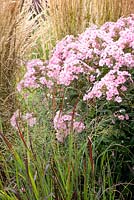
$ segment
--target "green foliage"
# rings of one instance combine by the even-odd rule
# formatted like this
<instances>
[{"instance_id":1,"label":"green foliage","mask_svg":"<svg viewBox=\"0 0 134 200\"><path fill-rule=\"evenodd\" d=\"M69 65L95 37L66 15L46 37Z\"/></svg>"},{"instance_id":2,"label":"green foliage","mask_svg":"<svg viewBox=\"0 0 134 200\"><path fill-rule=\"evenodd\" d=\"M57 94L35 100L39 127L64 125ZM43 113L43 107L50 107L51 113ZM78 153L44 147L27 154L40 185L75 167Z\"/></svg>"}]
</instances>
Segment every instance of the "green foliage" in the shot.
<instances>
[{"instance_id":1,"label":"green foliage","mask_svg":"<svg viewBox=\"0 0 134 200\"><path fill-rule=\"evenodd\" d=\"M40 200L44 199L53 200L87 200L92 199L99 200L131 199L133 186L132 181L132 173L126 180L123 172L128 164L131 167L133 157L133 153L130 149L129 138L127 144L124 143L120 144L120 140L126 140L126 135L120 127L116 127L109 123L109 119L106 114L103 113L103 118L98 120L97 114L99 113L96 107L96 112L93 111L93 115L89 117L93 119L90 124L87 131L88 132L78 135L71 134L66 139L64 144L61 144L55 140L54 134L49 123L49 113L44 109L40 109L40 120L45 116L43 121L40 121L40 129L38 124L32 131L26 127L22 135L19 132L19 137L15 144L11 144L1 133L1 137L2 137L7 146L6 157L3 151L0 157L2 165L1 164L0 183L0 199L5 200L11 199L18 200L22 199L24 200L33 199ZM87 133L91 132L92 139L87 138ZM96 116L94 120L92 116Z\"/></svg>"}]
</instances>

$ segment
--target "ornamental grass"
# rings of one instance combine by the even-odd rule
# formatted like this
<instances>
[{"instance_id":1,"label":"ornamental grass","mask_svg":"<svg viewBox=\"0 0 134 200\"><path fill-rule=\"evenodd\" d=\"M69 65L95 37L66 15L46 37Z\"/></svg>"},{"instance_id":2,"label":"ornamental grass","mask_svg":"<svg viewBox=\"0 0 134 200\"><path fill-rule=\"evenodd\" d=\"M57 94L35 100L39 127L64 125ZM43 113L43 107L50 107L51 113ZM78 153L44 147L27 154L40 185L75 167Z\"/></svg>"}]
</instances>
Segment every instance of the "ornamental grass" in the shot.
<instances>
[{"instance_id":1,"label":"ornamental grass","mask_svg":"<svg viewBox=\"0 0 134 200\"><path fill-rule=\"evenodd\" d=\"M131 0L102 0L96 1L98 0L93 0L92 3L92 12L91 17L92 22L99 24L102 24L106 22L107 21L115 21L122 16L127 16L134 12L134 2Z\"/></svg>"},{"instance_id":2,"label":"ornamental grass","mask_svg":"<svg viewBox=\"0 0 134 200\"><path fill-rule=\"evenodd\" d=\"M21 0L17 1L8 0L1 0L0 13L0 69L0 117L1 127L5 132L9 132L9 120L12 114L16 107L17 102L16 101L15 92L16 76L18 76L18 65L22 64L22 60L29 55L28 53L30 52L35 43L35 37L37 40L37 36L35 31L33 31L37 29L36 17L32 20L32 9L30 13L28 8L32 8L30 1L25 1Z\"/></svg>"}]
</instances>

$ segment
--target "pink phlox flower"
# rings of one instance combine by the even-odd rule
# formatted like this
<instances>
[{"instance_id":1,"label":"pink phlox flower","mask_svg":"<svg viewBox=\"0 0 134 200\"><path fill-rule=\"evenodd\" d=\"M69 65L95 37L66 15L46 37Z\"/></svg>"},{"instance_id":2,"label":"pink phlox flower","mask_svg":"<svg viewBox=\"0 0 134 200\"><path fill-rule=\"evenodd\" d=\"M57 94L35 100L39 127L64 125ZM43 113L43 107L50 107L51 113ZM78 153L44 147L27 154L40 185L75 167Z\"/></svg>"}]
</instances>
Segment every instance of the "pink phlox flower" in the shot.
<instances>
[{"instance_id":1,"label":"pink phlox flower","mask_svg":"<svg viewBox=\"0 0 134 200\"><path fill-rule=\"evenodd\" d=\"M28 76L29 77L33 75L35 75L36 71L34 68L30 68L30 70L29 68L24 76L25 80Z\"/></svg>"},{"instance_id":2,"label":"pink phlox flower","mask_svg":"<svg viewBox=\"0 0 134 200\"><path fill-rule=\"evenodd\" d=\"M121 103L122 102L122 98L120 96L116 96L114 100L116 102Z\"/></svg>"},{"instance_id":3,"label":"pink phlox flower","mask_svg":"<svg viewBox=\"0 0 134 200\"><path fill-rule=\"evenodd\" d=\"M129 116L126 112L125 114L125 110L123 109L120 110L114 113L114 117L115 117L122 121L125 120L129 120Z\"/></svg>"},{"instance_id":4,"label":"pink phlox flower","mask_svg":"<svg viewBox=\"0 0 134 200\"><path fill-rule=\"evenodd\" d=\"M124 115L119 115L117 116L119 120L123 121L125 119Z\"/></svg>"},{"instance_id":5,"label":"pink phlox flower","mask_svg":"<svg viewBox=\"0 0 134 200\"><path fill-rule=\"evenodd\" d=\"M16 110L16 113L15 111L10 120L10 122L13 128L14 127L16 129L17 129L17 125L18 121L21 117L21 112L18 110L20 109Z\"/></svg>"},{"instance_id":6,"label":"pink phlox flower","mask_svg":"<svg viewBox=\"0 0 134 200\"><path fill-rule=\"evenodd\" d=\"M113 100L114 97L116 97L115 100L116 101L118 102L121 101L121 97L119 98L115 96L117 96L119 95L118 86L126 82L127 80L127 76L131 75L126 71L121 71L111 70L103 77L102 77L100 81L96 81L93 86L85 96L84 94L83 100L86 100L91 99L95 97L100 98L102 95L106 94L106 99L109 100Z\"/></svg>"},{"instance_id":7,"label":"pink phlox flower","mask_svg":"<svg viewBox=\"0 0 134 200\"><path fill-rule=\"evenodd\" d=\"M31 127L33 127L36 123L36 117L33 117L33 113L26 113L26 114L22 116L22 119L27 122L27 124Z\"/></svg>"},{"instance_id":8,"label":"pink phlox flower","mask_svg":"<svg viewBox=\"0 0 134 200\"><path fill-rule=\"evenodd\" d=\"M66 137L70 134L72 126L73 124L73 130L78 133L80 133L85 129L85 125L81 122L75 121L75 119L72 119L72 114L63 114L62 111L57 111L53 121L54 123L54 127L56 131L56 137L59 142L63 142Z\"/></svg>"},{"instance_id":9,"label":"pink phlox flower","mask_svg":"<svg viewBox=\"0 0 134 200\"><path fill-rule=\"evenodd\" d=\"M64 134L60 132L56 132L56 138L58 142L63 143L64 143L64 141L67 135Z\"/></svg>"},{"instance_id":10,"label":"pink phlox flower","mask_svg":"<svg viewBox=\"0 0 134 200\"><path fill-rule=\"evenodd\" d=\"M71 121L72 120L72 116L70 115L63 115L62 117L63 121Z\"/></svg>"},{"instance_id":11,"label":"pink phlox flower","mask_svg":"<svg viewBox=\"0 0 134 200\"><path fill-rule=\"evenodd\" d=\"M18 92L22 92L21 91L24 85L24 80L22 80L17 84L17 88Z\"/></svg>"},{"instance_id":12,"label":"pink phlox flower","mask_svg":"<svg viewBox=\"0 0 134 200\"><path fill-rule=\"evenodd\" d=\"M27 77L25 80L24 78L24 83L23 84L24 88L39 88L39 85L36 81L36 77L34 76L31 76Z\"/></svg>"},{"instance_id":13,"label":"pink phlox flower","mask_svg":"<svg viewBox=\"0 0 134 200\"><path fill-rule=\"evenodd\" d=\"M43 62L39 59L35 59L28 61L26 65L27 69L28 70L29 70L36 66L43 66Z\"/></svg>"},{"instance_id":14,"label":"pink phlox flower","mask_svg":"<svg viewBox=\"0 0 134 200\"><path fill-rule=\"evenodd\" d=\"M129 120L129 115L127 114L125 114L125 119L128 120Z\"/></svg>"},{"instance_id":15,"label":"pink phlox flower","mask_svg":"<svg viewBox=\"0 0 134 200\"><path fill-rule=\"evenodd\" d=\"M127 87L123 85L122 85L120 89L123 91L127 91Z\"/></svg>"},{"instance_id":16,"label":"pink phlox flower","mask_svg":"<svg viewBox=\"0 0 134 200\"><path fill-rule=\"evenodd\" d=\"M84 123L76 121L73 123L73 128L77 133L81 133L85 128L85 127Z\"/></svg>"},{"instance_id":17,"label":"pink phlox flower","mask_svg":"<svg viewBox=\"0 0 134 200\"><path fill-rule=\"evenodd\" d=\"M60 84L62 84L66 86L69 86L71 82L75 79L75 77L72 73L68 71L69 72L64 71L63 70L60 74L58 82Z\"/></svg>"},{"instance_id":18,"label":"pink phlox flower","mask_svg":"<svg viewBox=\"0 0 134 200\"><path fill-rule=\"evenodd\" d=\"M45 86L50 89L51 89L54 84L55 83L51 80L48 80L44 77L40 77L42 78L39 78L40 83L44 86Z\"/></svg>"},{"instance_id":19,"label":"pink phlox flower","mask_svg":"<svg viewBox=\"0 0 134 200\"><path fill-rule=\"evenodd\" d=\"M47 81L45 77L40 77L42 78L39 78L40 83L43 85L47 85Z\"/></svg>"},{"instance_id":20,"label":"pink phlox flower","mask_svg":"<svg viewBox=\"0 0 134 200\"><path fill-rule=\"evenodd\" d=\"M89 82L94 82L95 80L95 76L94 75L90 75L89 80L91 81Z\"/></svg>"}]
</instances>

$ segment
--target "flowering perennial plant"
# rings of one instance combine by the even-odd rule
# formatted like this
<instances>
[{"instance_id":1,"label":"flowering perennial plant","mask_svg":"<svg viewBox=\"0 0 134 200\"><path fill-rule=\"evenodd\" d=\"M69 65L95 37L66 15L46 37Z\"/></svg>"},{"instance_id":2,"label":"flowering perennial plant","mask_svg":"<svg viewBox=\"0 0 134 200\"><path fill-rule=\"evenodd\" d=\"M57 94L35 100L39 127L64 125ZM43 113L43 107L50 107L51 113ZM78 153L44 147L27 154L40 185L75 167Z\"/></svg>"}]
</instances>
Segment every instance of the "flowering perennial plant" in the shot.
<instances>
[{"instance_id":1,"label":"flowering perennial plant","mask_svg":"<svg viewBox=\"0 0 134 200\"><path fill-rule=\"evenodd\" d=\"M63 142L67 135L69 135L71 132L72 131L79 133L80 133L85 129L85 125L80 121L80 122L75 120L75 116L76 117L75 115L74 117L72 113L68 114L66 114L64 115L61 111L57 111L55 116L54 119L54 127L57 132L56 133L56 137L58 141ZM76 113L75 114L76 116Z\"/></svg>"},{"instance_id":2,"label":"flowering perennial plant","mask_svg":"<svg viewBox=\"0 0 134 200\"><path fill-rule=\"evenodd\" d=\"M96 101L98 99L103 99L109 102L115 102L115 104L120 104L123 100L125 92L128 90L129 86L133 84L134 56L134 14L129 17L127 18L121 18L116 22L108 22L100 27L94 25L87 29L81 34L76 37L69 35L58 42L48 62L44 63L40 60L36 59L28 62L26 66L27 71L22 81L18 84L17 88L19 92L25 88L34 88L32 89L42 88L45 92L53 94L53 91L56 90L55 94L60 98L60 92L63 91L66 103L61 102L57 101L57 111L61 107L63 108L55 114L54 121L54 127L57 132L56 138L61 141L69 134L71 125L72 124L73 130L78 133L85 129L83 122L73 121L71 114L63 114L62 109L64 112L71 112L70 110L76 105L75 111L80 114L80 111L77 105L71 104L70 97L65 94L71 87L78 93L77 97L78 102L82 101L88 104L92 101ZM129 119L128 114L123 117L118 115L118 119L122 120Z\"/></svg>"},{"instance_id":3,"label":"flowering perennial plant","mask_svg":"<svg viewBox=\"0 0 134 200\"><path fill-rule=\"evenodd\" d=\"M19 109L15 112L14 113L12 117L11 116L10 122L13 128L14 127L16 129L18 129L19 123L21 119L23 122L27 122L27 124L31 127L33 127L36 123L36 117L33 117L33 113L25 113L27 114L23 115L22 114L19 110Z\"/></svg>"}]
</instances>

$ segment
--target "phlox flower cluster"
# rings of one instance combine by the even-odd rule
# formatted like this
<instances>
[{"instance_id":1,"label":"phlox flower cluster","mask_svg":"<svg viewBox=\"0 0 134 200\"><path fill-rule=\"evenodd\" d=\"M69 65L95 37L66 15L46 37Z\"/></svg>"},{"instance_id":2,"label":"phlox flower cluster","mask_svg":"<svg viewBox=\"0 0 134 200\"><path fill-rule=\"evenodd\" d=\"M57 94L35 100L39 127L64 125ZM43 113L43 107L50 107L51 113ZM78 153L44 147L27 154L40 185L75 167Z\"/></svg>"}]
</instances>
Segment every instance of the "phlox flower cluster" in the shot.
<instances>
[{"instance_id":1,"label":"phlox flower cluster","mask_svg":"<svg viewBox=\"0 0 134 200\"><path fill-rule=\"evenodd\" d=\"M119 111L114 113L114 117L121 121L128 120L129 120L129 115L127 113L123 112L121 111L123 110L119 110Z\"/></svg>"},{"instance_id":2,"label":"phlox flower cluster","mask_svg":"<svg viewBox=\"0 0 134 200\"><path fill-rule=\"evenodd\" d=\"M24 88L34 88L34 89L39 87L39 83L38 85L36 80L37 80L36 74L37 76L36 71L34 67L35 67L35 66L39 68L43 66L43 62L41 60L37 59L36 59L34 60L29 61L26 65L26 70L27 70L24 76L23 81L22 79L18 85L17 84L17 89L19 92Z\"/></svg>"},{"instance_id":3,"label":"phlox flower cluster","mask_svg":"<svg viewBox=\"0 0 134 200\"><path fill-rule=\"evenodd\" d=\"M119 103L122 102L122 98L118 95L120 95L120 90L124 91L128 89L123 85L123 84L127 82L130 79L131 75L128 71L121 71L111 70L103 77L102 77L100 81L96 81L87 94L85 95L84 96L83 100L87 100L91 99L95 97L97 98L101 98L104 93L106 96L106 100L114 100L114 101Z\"/></svg>"},{"instance_id":4,"label":"phlox flower cluster","mask_svg":"<svg viewBox=\"0 0 134 200\"><path fill-rule=\"evenodd\" d=\"M23 80L18 84L18 91L20 91L24 88L31 88L35 89L44 87L50 90L56 86L68 88L66 87L74 87L74 83L80 80L83 75L86 81L84 85L84 89L81 98L82 101L91 101L97 99L103 98L107 101L113 101L119 103L123 102L123 94L127 91L129 86L133 83L132 71L134 70L134 14L129 17L125 18L121 18L116 22L108 22L100 27L94 25L87 29L76 37L69 35L67 36L57 43L48 62L44 64L43 62L38 59L33 60L28 62L26 66L26 73ZM57 132L56 136L61 142L69 133L69 128L72 120L70 115L64 115L58 112L54 119L54 127ZM80 132L84 129L84 125L80 122L79 125L75 122L73 122L73 127L75 132ZM61 137L61 133L63 134Z\"/></svg>"},{"instance_id":5,"label":"phlox flower cluster","mask_svg":"<svg viewBox=\"0 0 134 200\"><path fill-rule=\"evenodd\" d=\"M27 70L23 80L18 84L18 90L20 91L22 87L28 87L37 88L41 86L41 84L51 88L55 82L60 85L69 86L74 80L79 78L79 74L83 74L89 77L89 89L94 91L87 94L83 97L86 100L96 97L100 98L101 94L101 87L106 87L106 93L105 93L107 100L111 100L114 92L118 96L120 91L117 89L128 81L128 76L131 77L131 75L128 71L134 67L134 57L133 53L134 45L134 16L126 18L121 18L116 22L109 22L105 23L102 27L93 26L89 28L83 33L77 37L71 36L67 36L57 44L47 65L43 67L43 62L37 59L28 62L26 66ZM37 76L41 71L39 79L38 80ZM106 67L107 74L104 72ZM111 88L107 87L112 84ZM91 84L95 81L94 85ZM113 86L113 81L115 83Z\"/></svg>"},{"instance_id":6,"label":"phlox flower cluster","mask_svg":"<svg viewBox=\"0 0 134 200\"><path fill-rule=\"evenodd\" d=\"M18 109L12 116L10 120L10 122L13 128L14 127L16 129L18 129L19 124L20 120L27 123L30 127L33 127L36 123L36 117L33 116L33 113L27 113L24 115L22 115L22 114Z\"/></svg>"},{"instance_id":7,"label":"phlox flower cluster","mask_svg":"<svg viewBox=\"0 0 134 200\"><path fill-rule=\"evenodd\" d=\"M33 117L33 113L26 113L26 114L22 116L23 121L27 122L27 124L31 127L33 127L36 123L36 117Z\"/></svg>"},{"instance_id":8,"label":"phlox flower cluster","mask_svg":"<svg viewBox=\"0 0 134 200\"><path fill-rule=\"evenodd\" d=\"M24 79L20 81L17 86L17 89L20 93L21 91L21 90L25 88L30 89L36 89L42 86L47 86L49 89L53 84L54 83L50 80L47 81L46 76L46 71L47 69L41 60L37 59L34 59L26 63L26 72L23 78Z\"/></svg>"},{"instance_id":9,"label":"phlox flower cluster","mask_svg":"<svg viewBox=\"0 0 134 200\"><path fill-rule=\"evenodd\" d=\"M18 121L21 117L21 114L19 110L20 109L16 110L16 113L15 111L10 120L10 122L12 126L12 128L13 126L16 130L18 125Z\"/></svg>"},{"instance_id":10,"label":"phlox flower cluster","mask_svg":"<svg viewBox=\"0 0 134 200\"><path fill-rule=\"evenodd\" d=\"M123 121L124 120L128 120L129 118L128 114L124 114L126 115L119 115L117 116L119 120Z\"/></svg>"},{"instance_id":11,"label":"phlox flower cluster","mask_svg":"<svg viewBox=\"0 0 134 200\"><path fill-rule=\"evenodd\" d=\"M63 114L62 111L57 111L55 116L54 119L54 127L56 131L56 137L59 142L64 142L64 140L67 136L68 135L72 132L80 133L85 129L85 125L80 121L76 121L76 113L74 117L73 117L72 113L68 114Z\"/></svg>"}]
</instances>

